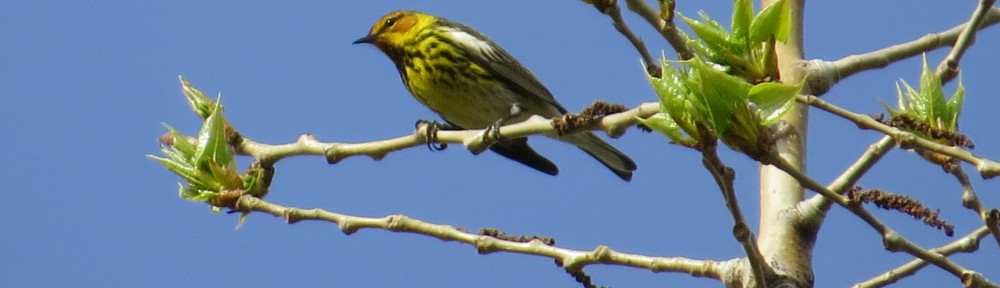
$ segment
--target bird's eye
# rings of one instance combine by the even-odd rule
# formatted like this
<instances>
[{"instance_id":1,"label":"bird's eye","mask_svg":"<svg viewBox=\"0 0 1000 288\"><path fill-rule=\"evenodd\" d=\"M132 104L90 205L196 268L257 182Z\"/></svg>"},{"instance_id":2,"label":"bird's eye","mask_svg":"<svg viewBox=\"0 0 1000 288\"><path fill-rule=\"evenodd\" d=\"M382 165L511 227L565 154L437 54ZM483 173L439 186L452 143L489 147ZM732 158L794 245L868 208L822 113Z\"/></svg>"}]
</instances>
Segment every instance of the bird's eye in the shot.
<instances>
[{"instance_id":1,"label":"bird's eye","mask_svg":"<svg viewBox=\"0 0 1000 288\"><path fill-rule=\"evenodd\" d=\"M396 23L396 19L394 18L392 19L387 19L384 24L385 27L390 27Z\"/></svg>"}]
</instances>

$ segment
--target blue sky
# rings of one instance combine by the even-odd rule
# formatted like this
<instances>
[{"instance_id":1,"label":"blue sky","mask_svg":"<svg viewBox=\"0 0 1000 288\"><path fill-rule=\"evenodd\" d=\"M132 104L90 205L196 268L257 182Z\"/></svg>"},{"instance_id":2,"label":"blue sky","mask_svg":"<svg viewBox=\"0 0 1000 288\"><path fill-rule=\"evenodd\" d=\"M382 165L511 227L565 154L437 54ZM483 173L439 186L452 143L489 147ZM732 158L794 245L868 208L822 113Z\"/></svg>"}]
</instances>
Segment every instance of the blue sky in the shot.
<instances>
[{"instance_id":1,"label":"blue sky","mask_svg":"<svg viewBox=\"0 0 1000 288\"><path fill-rule=\"evenodd\" d=\"M578 1L520 1L291 1L179 1L140 3L133 1L12 1L0 9L0 146L4 164L0 178L0 287L257 287L280 286L393 287L575 287L579 286L549 259L507 254L477 255L473 247L416 236L368 230L347 237L329 223L286 224L270 216L255 214L236 232L236 215L211 214L207 206L177 198L176 177L143 155L159 153L156 138L164 132L163 121L191 134L201 125L183 100L176 77L182 74L210 95L222 91L229 120L249 138L268 143L289 143L302 133L313 133L323 141L362 142L411 134L414 120L437 118L408 95L388 59L373 47L353 44L379 16L396 9L418 9L468 24L486 34L529 67L569 110L577 111L599 98L632 106L655 99L632 48L612 27L608 18ZM280 161L269 202L370 217L401 213L427 221L470 228L497 227L509 233L553 236L562 247L589 250L602 243L622 252L721 260L744 256L730 232L732 224L719 193L694 151L668 144L664 136L633 131L612 142L640 165L631 184L622 182L589 157L565 144L541 138L532 140L533 146L560 166L562 174L552 178L490 153L474 156L458 146L434 154L422 148L399 151L380 161L357 157L328 166L323 158L303 157ZM836 59L916 38L966 21L975 2L922 1L905 2L811 1L806 8L806 58ZM822 229L815 253L816 282L821 287L843 287L871 277L912 259L905 254L884 252L879 235L844 209L834 208ZM940 210L962 236L982 224L960 205L959 188L953 179L911 153L896 149L859 182L863 186L904 193ZM996 96L998 29L984 30L962 64L968 94L961 128L977 143L976 154L1000 160L1000 141L995 124ZM810 118L809 169L814 178L827 183L881 135L817 110ZM919 58L847 79L823 97L860 113L882 113L881 101L895 101L895 80L918 83ZM586 269L597 284L619 287L718 286L715 281L618 267L592 266ZM757 226L756 163L725 150L722 159L737 170L737 191L751 225ZM923 247L935 247L954 240L903 215L876 211L884 221ZM977 254L954 257L960 263L1000 282L996 244L987 239ZM899 284L908 287L954 287L960 284L941 269L930 267ZM692 16L699 8L720 19L728 19L730 2L678 1L678 10ZM985 206L1000 207L1000 183L974 179ZM655 52L668 48L641 20L628 14L627 19ZM935 64L944 56L941 49L927 56Z\"/></svg>"}]
</instances>

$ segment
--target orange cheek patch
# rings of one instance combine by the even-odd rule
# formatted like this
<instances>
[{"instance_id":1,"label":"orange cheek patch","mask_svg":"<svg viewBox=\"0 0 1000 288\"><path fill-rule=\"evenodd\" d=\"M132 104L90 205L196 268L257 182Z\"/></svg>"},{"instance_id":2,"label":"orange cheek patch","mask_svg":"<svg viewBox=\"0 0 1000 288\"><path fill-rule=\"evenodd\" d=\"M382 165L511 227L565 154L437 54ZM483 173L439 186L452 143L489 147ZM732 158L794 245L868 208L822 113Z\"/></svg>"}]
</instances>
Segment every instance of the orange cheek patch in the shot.
<instances>
[{"instance_id":1,"label":"orange cheek patch","mask_svg":"<svg viewBox=\"0 0 1000 288\"><path fill-rule=\"evenodd\" d=\"M392 27L388 30L394 32L404 33L412 28L416 23L417 17L411 15L407 15L397 19L396 23Z\"/></svg>"}]
</instances>

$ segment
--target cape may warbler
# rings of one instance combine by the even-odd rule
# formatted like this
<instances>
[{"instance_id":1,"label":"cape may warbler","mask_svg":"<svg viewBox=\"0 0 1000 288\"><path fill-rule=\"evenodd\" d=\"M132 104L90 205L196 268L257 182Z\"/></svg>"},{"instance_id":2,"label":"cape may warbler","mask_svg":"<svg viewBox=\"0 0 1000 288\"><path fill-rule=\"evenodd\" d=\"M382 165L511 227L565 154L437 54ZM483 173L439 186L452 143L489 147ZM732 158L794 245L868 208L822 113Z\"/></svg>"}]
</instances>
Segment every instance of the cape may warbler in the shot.
<instances>
[{"instance_id":1,"label":"cape may warbler","mask_svg":"<svg viewBox=\"0 0 1000 288\"><path fill-rule=\"evenodd\" d=\"M551 119L567 112L535 76L504 50L484 35L467 26L438 17L414 11L396 11L383 16L372 26L368 35L357 40L353 43L371 43L385 53L395 64L405 86L414 97L455 127L465 129L484 129L500 121L520 122L535 114ZM630 180L636 165L629 157L588 131L564 136L548 135L555 139L575 145L597 159L625 181ZM527 143L527 138L502 140L491 146L490 150L550 175L558 174L557 166L533 150ZM521 113L511 114L515 106L520 108Z\"/></svg>"}]
</instances>

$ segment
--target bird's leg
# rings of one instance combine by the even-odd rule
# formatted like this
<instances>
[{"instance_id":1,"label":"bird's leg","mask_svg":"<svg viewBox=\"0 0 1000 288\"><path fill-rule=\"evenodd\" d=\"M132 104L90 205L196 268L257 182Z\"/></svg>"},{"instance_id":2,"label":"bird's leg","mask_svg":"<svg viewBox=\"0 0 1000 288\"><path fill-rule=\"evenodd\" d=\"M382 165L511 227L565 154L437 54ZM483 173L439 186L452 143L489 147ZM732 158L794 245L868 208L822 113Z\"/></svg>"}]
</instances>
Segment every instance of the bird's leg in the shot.
<instances>
[{"instance_id":1,"label":"bird's leg","mask_svg":"<svg viewBox=\"0 0 1000 288\"><path fill-rule=\"evenodd\" d=\"M501 118L496 121L491 125L487 127L487 133L483 133L483 140L486 141L488 140L487 136L490 136L497 141L503 141L502 136L500 133L500 127L506 122L522 113L523 109L520 103L513 103L510 108L509 114Z\"/></svg>"},{"instance_id":2,"label":"bird's leg","mask_svg":"<svg viewBox=\"0 0 1000 288\"><path fill-rule=\"evenodd\" d=\"M419 129L420 125L427 125L426 134L426 143L428 148L432 151L439 151L443 150L447 148L447 143L437 143L437 132L441 130L452 130L456 128L448 124L442 123L437 121L420 119L416 122L415 126Z\"/></svg>"}]
</instances>

